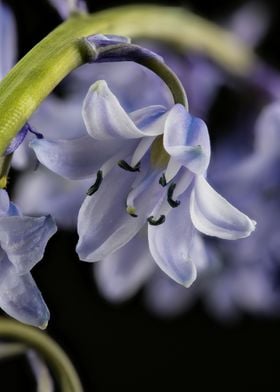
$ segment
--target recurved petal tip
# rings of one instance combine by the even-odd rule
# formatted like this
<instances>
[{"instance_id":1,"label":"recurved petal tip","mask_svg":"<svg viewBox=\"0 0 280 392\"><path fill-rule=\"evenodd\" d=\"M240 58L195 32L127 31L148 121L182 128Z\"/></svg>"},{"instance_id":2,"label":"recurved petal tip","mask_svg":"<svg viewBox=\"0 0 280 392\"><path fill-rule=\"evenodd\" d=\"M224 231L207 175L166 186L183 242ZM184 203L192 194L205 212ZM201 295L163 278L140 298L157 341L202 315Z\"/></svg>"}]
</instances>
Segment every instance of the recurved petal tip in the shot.
<instances>
[{"instance_id":1,"label":"recurved petal tip","mask_svg":"<svg viewBox=\"0 0 280 392\"><path fill-rule=\"evenodd\" d=\"M210 186L203 176L197 176L191 198L190 209L192 221L197 230L207 235L230 240L234 240L247 237L255 230L256 222L233 206Z\"/></svg>"},{"instance_id":2,"label":"recurved petal tip","mask_svg":"<svg viewBox=\"0 0 280 392\"><path fill-rule=\"evenodd\" d=\"M44 321L41 325L37 326L40 328L38 329L45 330L47 328L49 320Z\"/></svg>"}]
</instances>

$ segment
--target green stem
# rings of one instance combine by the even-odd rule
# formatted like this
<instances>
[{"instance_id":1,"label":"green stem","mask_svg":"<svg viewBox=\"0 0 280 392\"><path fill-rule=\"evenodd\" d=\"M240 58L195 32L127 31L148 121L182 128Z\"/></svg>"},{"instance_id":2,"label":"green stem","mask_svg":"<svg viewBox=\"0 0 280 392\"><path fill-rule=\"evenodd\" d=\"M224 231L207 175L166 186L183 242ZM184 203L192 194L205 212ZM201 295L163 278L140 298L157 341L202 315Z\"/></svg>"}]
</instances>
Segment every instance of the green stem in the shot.
<instances>
[{"instance_id":1,"label":"green stem","mask_svg":"<svg viewBox=\"0 0 280 392\"><path fill-rule=\"evenodd\" d=\"M184 88L174 72L165 64L155 58L143 59L138 59L136 62L142 65L151 70L161 78L169 88L172 94L175 104L178 103L182 104L188 111L188 101L185 92Z\"/></svg>"},{"instance_id":2,"label":"green stem","mask_svg":"<svg viewBox=\"0 0 280 392\"><path fill-rule=\"evenodd\" d=\"M139 64L153 71L168 87L172 95L175 104L182 104L188 111L188 100L183 86L177 76L168 66L161 57L150 51L138 45L132 44L130 42L122 43L115 42L105 46L106 47L96 47L92 36L92 43L87 39L84 40L85 49L87 53L89 63L97 61L98 63L107 62L110 58L110 62L131 61Z\"/></svg>"},{"instance_id":3,"label":"green stem","mask_svg":"<svg viewBox=\"0 0 280 392\"><path fill-rule=\"evenodd\" d=\"M67 21L63 23L32 49L8 74L0 84L0 155L4 151L12 139L44 99L66 75L74 69L87 61L86 51L81 38L97 33L126 35L135 38L139 37L160 40L184 49L188 48L203 52L222 66L234 74L243 75L247 74L255 63L254 55L243 45L229 33L209 22L185 10L177 8L145 5L146 6L126 6L108 10L91 15L83 14L75 14Z\"/></svg>"},{"instance_id":4,"label":"green stem","mask_svg":"<svg viewBox=\"0 0 280 392\"><path fill-rule=\"evenodd\" d=\"M42 332L35 328L24 325L15 321L2 318L0 318L0 338L8 338L22 342L39 353L46 361L52 369L57 378L62 391L65 392L82 392L83 390L78 376L72 364L66 355L62 350L46 333Z\"/></svg>"}]
</instances>

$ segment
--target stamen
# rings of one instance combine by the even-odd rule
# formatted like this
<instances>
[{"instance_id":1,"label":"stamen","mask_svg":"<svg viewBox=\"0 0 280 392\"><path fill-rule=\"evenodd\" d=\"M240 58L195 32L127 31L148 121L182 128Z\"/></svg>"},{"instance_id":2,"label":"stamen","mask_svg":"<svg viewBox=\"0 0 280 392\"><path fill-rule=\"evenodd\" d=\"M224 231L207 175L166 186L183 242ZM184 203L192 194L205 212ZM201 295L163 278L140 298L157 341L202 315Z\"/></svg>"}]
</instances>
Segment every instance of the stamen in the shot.
<instances>
[{"instance_id":1,"label":"stamen","mask_svg":"<svg viewBox=\"0 0 280 392\"><path fill-rule=\"evenodd\" d=\"M90 196L94 194L99 188L101 184L103 179L103 175L101 170L98 170L95 183L88 189L87 194L88 195Z\"/></svg>"},{"instance_id":2,"label":"stamen","mask_svg":"<svg viewBox=\"0 0 280 392\"><path fill-rule=\"evenodd\" d=\"M137 172L135 171L139 172L140 170L140 162L139 162L133 167L129 165L126 161L122 160L121 159L118 163L119 167L120 167L125 170L132 172Z\"/></svg>"},{"instance_id":3,"label":"stamen","mask_svg":"<svg viewBox=\"0 0 280 392\"><path fill-rule=\"evenodd\" d=\"M163 173L159 180L159 184L163 187L165 187L167 184L165 174Z\"/></svg>"},{"instance_id":4,"label":"stamen","mask_svg":"<svg viewBox=\"0 0 280 392\"><path fill-rule=\"evenodd\" d=\"M132 206L127 206L126 209L127 213L132 217L137 218L138 216L136 213L136 208Z\"/></svg>"},{"instance_id":5,"label":"stamen","mask_svg":"<svg viewBox=\"0 0 280 392\"><path fill-rule=\"evenodd\" d=\"M29 123L25 124L27 125L28 129L29 132L34 134L38 139L43 139L44 137L42 136L44 135L34 130L33 126L32 128L31 125Z\"/></svg>"},{"instance_id":6,"label":"stamen","mask_svg":"<svg viewBox=\"0 0 280 392\"><path fill-rule=\"evenodd\" d=\"M167 200L169 204L172 208L175 208L179 206L180 205L180 201L178 200L173 200L173 193L175 189L176 185L177 184L173 183L169 186L167 193Z\"/></svg>"},{"instance_id":7,"label":"stamen","mask_svg":"<svg viewBox=\"0 0 280 392\"><path fill-rule=\"evenodd\" d=\"M147 218L148 223L149 223L154 226L160 225L161 224L165 222L165 215L160 215L160 217L156 220L154 220L154 216L151 216Z\"/></svg>"}]
</instances>

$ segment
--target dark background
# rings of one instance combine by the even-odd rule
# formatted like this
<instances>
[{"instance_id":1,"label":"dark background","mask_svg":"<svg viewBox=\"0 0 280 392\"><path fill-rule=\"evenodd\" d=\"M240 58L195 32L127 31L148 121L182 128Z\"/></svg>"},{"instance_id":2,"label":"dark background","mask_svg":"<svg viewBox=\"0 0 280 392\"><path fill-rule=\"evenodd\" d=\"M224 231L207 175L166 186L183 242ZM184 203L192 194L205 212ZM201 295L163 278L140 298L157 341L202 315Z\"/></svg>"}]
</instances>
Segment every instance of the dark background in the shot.
<instances>
[{"instance_id":1,"label":"dark background","mask_svg":"<svg viewBox=\"0 0 280 392\"><path fill-rule=\"evenodd\" d=\"M141 293L128 303L121 306L114 306L107 303L100 297L93 282L91 266L78 260L74 250L76 235L59 232L49 243L44 261L34 269L34 276L51 311L51 317L48 332L67 352L78 371L86 392L165 390L199 390L203 387L209 390L226 390L233 389L250 391L258 387L267 391L278 390L279 384L280 319L265 319L246 315L236 324L221 324L207 314L199 303L190 311L173 320L161 320L148 313L142 304ZM22 1L11 0L6 2L14 9L18 24L20 52L21 56L59 23L60 19L55 11L43 0ZM34 382L24 358L0 363L0 391L34 391ZM265 1L270 7L274 16L269 34L258 51L268 61L275 66L280 66L279 45L279 5ZM220 19L245 1L218 1L214 3L200 1L172 2L172 5L190 6L194 11L211 19ZM93 0L88 2L92 11L133 2L123 1L99 1ZM169 4L166 0L160 4Z\"/></svg>"}]
</instances>

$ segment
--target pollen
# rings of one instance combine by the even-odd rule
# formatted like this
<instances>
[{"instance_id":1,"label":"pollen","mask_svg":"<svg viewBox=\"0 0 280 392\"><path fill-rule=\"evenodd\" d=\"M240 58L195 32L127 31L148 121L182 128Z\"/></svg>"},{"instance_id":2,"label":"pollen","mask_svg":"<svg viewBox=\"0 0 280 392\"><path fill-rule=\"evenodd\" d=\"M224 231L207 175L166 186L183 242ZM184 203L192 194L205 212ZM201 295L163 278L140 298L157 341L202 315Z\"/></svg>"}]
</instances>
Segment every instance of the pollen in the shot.
<instances>
[{"instance_id":1,"label":"pollen","mask_svg":"<svg viewBox=\"0 0 280 392\"><path fill-rule=\"evenodd\" d=\"M127 206L126 209L127 213L133 217L137 217L138 215L136 213L136 208L132 206Z\"/></svg>"}]
</instances>

